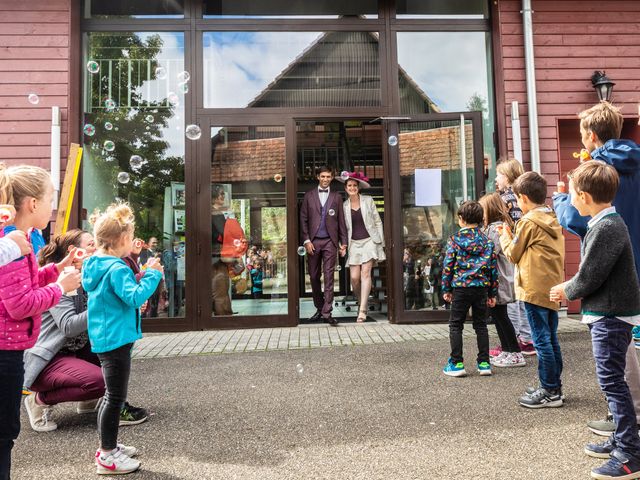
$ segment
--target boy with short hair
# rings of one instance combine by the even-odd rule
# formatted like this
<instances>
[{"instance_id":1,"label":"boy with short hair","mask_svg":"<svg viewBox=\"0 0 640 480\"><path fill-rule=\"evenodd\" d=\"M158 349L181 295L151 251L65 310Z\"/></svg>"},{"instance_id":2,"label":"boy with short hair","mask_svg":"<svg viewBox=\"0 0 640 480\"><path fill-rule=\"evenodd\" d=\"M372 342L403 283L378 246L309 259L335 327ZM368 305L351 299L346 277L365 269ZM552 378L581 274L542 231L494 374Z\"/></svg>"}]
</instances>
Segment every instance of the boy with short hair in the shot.
<instances>
[{"instance_id":1,"label":"boy with short hair","mask_svg":"<svg viewBox=\"0 0 640 480\"><path fill-rule=\"evenodd\" d=\"M612 166L600 161L588 161L569 174L571 197L571 202L581 215L591 217L581 248L582 257L578 273L571 280L553 287L549 298L554 301L582 299L583 323L588 324L590 329L598 382L607 399L610 410L617 425L615 431L608 441L601 444L590 444L585 447L585 453L596 458L612 457L601 467L592 470L591 477L598 479L631 479L640 477L640 441L632 397L625 379L626 356L632 336L632 326L640 324L640 289L634 263L632 244L625 223L612 205L619 183L618 174Z\"/></svg>"},{"instance_id":2,"label":"boy with short hair","mask_svg":"<svg viewBox=\"0 0 640 480\"><path fill-rule=\"evenodd\" d=\"M450 332L451 355L443 370L444 375L458 377L466 375L463 360L463 344L462 335L464 323L470 307L472 310L473 327L476 333L478 346L477 367L481 376L492 375L489 359L489 341L487 325L487 306L494 307L496 302L498 280L497 261L493 243L480 231L479 226L483 224L484 214L482 206L477 201L467 201L460 206L458 212L458 222L461 229L448 240L442 275L442 288L444 301L452 304L449 324Z\"/></svg>"},{"instance_id":3,"label":"boy with short hair","mask_svg":"<svg viewBox=\"0 0 640 480\"><path fill-rule=\"evenodd\" d=\"M561 376L563 365L561 351L557 335L559 304L549 300L549 289L563 280L564 241L561 228L552 210L545 205L547 182L542 176L535 172L527 172L518 178L513 186L519 206L525 215L517 224L515 235L508 228L503 228L500 243L506 257L518 267L515 280L516 298L524 302L528 320L531 327L534 345L538 358L539 388L528 388L525 394L519 400L519 404L527 408L561 407L563 403Z\"/></svg>"},{"instance_id":4,"label":"boy with short hair","mask_svg":"<svg viewBox=\"0 0 640 480\"><path fill-rule=\"evenodd\" d=\"M633 248L636 271L640 277L640 210L637 206L637 197L640 190L640 146L630 140L620 139L623 121L620 110L608 102L600 103L580 113L580 132L582 144L589 153L592 159L601 160L615 168L619 177L619 186L612 204L627 225ZM583 216L571 205L569 193L554 193L553 204L560 224L566 229L582 238L586 235L589 218ZM637 422L640 423L640 371L633 343L630 343L626 366L626 378L634 400ZM612 417L608 415L606 420L591 420L587 424L590 430L598 434L608 436L614 431L615 427ZM640 348L640 327L635 327L633 332L636 348Z\"/></svg>"}]
</instances>

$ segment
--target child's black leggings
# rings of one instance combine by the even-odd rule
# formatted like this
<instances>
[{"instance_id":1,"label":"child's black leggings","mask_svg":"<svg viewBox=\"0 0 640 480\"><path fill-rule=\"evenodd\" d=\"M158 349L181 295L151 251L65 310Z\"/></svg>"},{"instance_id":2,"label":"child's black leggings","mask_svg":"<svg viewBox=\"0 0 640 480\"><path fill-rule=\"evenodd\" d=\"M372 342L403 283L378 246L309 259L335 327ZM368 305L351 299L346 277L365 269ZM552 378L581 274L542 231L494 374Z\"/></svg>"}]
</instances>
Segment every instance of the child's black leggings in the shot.
<instances>
[{"instance_id":1,"label":"child's black leggings","mask_svg":"<svg viewBox=\"0 0 640 480\"><path fill-rule=\"evenodd\" d=\"M513 325L509 318L507 311L507 305L497 305L490 309L490 313L494 320L501 345L503 351L512 353L521 351Z\"/></svg>"},{"instance_id":2,"label":"child's black leggings","mask_svg":"<svg viewBox=\"0 0 640 480\"><path fill-rule=\"evenodd\" d=\"M106 391L98 413L98 429L102 450L109 451L115 449L117 445L117 437L121 410L126 400L131 366L131 352L133 344L131 343L108 352L98 354L105 382Z\"/></svg>"}]
</instances>

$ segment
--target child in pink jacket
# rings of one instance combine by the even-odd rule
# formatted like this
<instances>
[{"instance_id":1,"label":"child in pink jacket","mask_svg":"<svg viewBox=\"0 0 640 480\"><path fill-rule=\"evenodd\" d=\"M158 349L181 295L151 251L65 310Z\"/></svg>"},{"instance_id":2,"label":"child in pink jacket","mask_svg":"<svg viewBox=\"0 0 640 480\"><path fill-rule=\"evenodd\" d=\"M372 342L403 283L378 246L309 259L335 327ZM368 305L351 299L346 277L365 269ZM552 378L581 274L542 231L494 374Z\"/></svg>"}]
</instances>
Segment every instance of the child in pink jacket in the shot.
<instances>
[{"instance_id":1,"label":"child in pink jacket","mask_svg":"<svg viewBox=\"0 0 640 480\"><path fill-rule=\"evenodd\" d=\"M34 253L27 249L27 254L0 267L0 479L4 480L10 477L11 450L20 430L20 401L24 375L23 352L34 345L39 335L42 312L57 304L62 294L75 289L80 285L80 272L61 273L65 266L71 265L75 249L59 264L51 264L39 269ZM48 224L52 211L53 186L49 174L39 167L25 166L6 167L0 164L0 203L13 205L16 211L14 224L18 232L26 232L33 228L44 229Z\"/></svg>"}]
</instances>

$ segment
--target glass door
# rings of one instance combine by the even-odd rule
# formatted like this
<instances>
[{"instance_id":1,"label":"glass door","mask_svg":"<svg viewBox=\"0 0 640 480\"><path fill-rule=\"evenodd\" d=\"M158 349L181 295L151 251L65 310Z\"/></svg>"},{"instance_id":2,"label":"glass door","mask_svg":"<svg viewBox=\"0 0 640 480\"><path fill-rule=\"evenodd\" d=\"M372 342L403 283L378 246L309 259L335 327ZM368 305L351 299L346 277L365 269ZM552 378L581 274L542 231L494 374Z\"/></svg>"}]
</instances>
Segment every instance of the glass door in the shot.
<instances>
[{"instance_id":1,"label":"glass door","mask_svg":"<svg viewBox=\"0 0 640 480\"><path fill-rule=\"evenodd\" d=\"M447 319L449 306L442 299L441 285L442 265L448 238L457 230L457 209L463 201L478 198L484 189L483 178L482 118L479 112L428 115L386 122L386 138L392 182L393 227L394 299L392 321L403 322Z\"/></svg>"}]
</instances>

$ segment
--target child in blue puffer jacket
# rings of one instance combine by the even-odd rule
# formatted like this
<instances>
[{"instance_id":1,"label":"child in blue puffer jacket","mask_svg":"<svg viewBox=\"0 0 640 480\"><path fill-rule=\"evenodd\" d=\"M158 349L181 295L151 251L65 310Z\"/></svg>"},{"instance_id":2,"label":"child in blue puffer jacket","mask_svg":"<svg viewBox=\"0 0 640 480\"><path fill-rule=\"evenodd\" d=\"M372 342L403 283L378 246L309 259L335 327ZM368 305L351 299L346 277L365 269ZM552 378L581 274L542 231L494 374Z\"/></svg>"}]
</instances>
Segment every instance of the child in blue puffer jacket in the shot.
<instances>
[{"instance_id":1,"label":"child in blue puffer jacket","mask_svg":"<svg viewBox=\"0 0 640 480\"><path fill-rule=\"evenodd\" d=\"M450 333L451 355L443 370L446 375L457 377L466 375L463 360L463 344L462 335L464 323L470 307L472 310L473 327L476 333L478 346L477 367L480 375L492 375L489 361L489 339L487 325L488 307L494 307L498 289L498 281L497 260L493 243L478 229L484 222L484 212L482 206L477 201L466 201L460 207L458 213L458 222L461 228L459 232L449 239L443 267L442 284L443 297L445 301L452 303L449 325Z\"/></svg>"},{"instance_id":2,"label":"child in blue puffer jacket","mask_svg":"<svg viewBox=\"0 0 640 480\"><path fill-rule=\"evenodd\" d=\"M640 146L630 140L620 139L624 119L619 109L607 102L601 102L579 114L581 142L593 160L601 160L615 168L619 176L619 186L612 204L627 226L632 246L636 270L640 277L640 208L638 208L638 195L640 191ZM558 220L562 227L583 239L587 232L587 224L591 217L581 216L571 202L570 194L564 193L553 193L553 204ZM625 374L634 402L637 419L640 424L640 370L634 348L634 342L631 343L627 357ZM599 420L588 422L589 429L599 434L607 435L613 432L615 426L609 414L608 421ZM640 348L640 328L634 326L633 333L636 348Z\"/></svg>"},{"instance_id":3,"label":"child in blue puffer jacket","mask_svg":"<svg viewBox=\"0 0 640 480\"><path fill-rule=\"evenodd\" d=\"M100 436L100 447L95 454L95 461L98 474L123 474L137 470L141 463L131 457L137 453L137 449L118 444L117 437L121 410L127 397L133 343L142 337L139 308L155 291L162 278L163 268L156 258L148 260L144 275L137 282L135 275L122 258L130 254L133 246L134 216L129 206L125 204L113 204L95 221L94 230L97 252L83 263L82 284L88 295L88 333L92 351L98 355L104 376L106 391L98 413L98 429Z\"/></svg>"}]
</instances>

